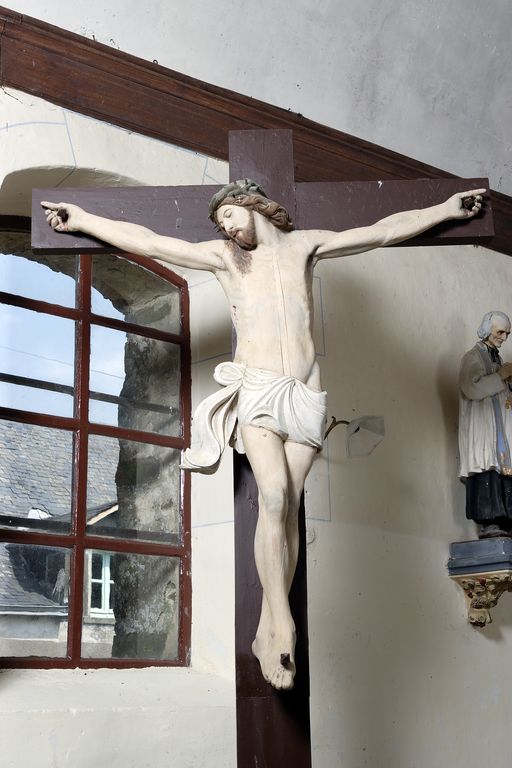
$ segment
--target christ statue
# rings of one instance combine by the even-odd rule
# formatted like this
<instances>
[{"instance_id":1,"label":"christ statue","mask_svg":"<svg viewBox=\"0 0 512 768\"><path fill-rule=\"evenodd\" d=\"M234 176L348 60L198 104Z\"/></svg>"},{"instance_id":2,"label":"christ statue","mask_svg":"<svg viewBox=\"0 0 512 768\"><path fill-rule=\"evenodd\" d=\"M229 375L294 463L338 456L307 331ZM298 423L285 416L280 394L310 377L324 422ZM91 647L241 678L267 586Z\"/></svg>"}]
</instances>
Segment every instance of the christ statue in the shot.
<instances>
[{"instance_id":1,"label":"christ statue","mask_svg":"<svg viewBox=\"0 0 512 768\"><path fill-rule=\"evenodd\" d=\"M227 443L247 454L259 491L259 513L254 545L256 564L263 591L260 621L251 649L259 661L264 678L277 689L292 689L295 672L295 627L288 600L298 556L298 509L306 477L322 444L326 415L326 394L322 389L312 336L313 318L312 283L314 266L321 260L355 254L407 240L442 222L473 217L481 210L484 188L457 193L441 204L418 210L396 213L368 226L337 232L317 230L296 231L285 208L269 199L256 182L246 179L227 184L210 201L210 217L226 238L196 243L157 234L142 226L103 218L68 203L42 202L48 223L57 232L82 231L124 251L179 267L211 271L219 281L228 300L237 340L234 362L221 363L215 370L215 378L224 388L205 400L197 409L193 423L191 448L185 452L182 466L189 470L213 472Z\"/></svg>"}]
</instances>

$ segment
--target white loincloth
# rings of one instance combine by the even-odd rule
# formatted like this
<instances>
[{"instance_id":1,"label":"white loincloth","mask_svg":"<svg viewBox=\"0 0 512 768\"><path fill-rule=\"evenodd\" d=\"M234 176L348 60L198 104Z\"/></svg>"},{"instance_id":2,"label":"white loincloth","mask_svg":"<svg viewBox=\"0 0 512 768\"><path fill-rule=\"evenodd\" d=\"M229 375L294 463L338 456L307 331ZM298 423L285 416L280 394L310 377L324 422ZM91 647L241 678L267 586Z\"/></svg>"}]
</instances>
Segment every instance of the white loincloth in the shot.
<instances>
[{"instance_id":1,"label":"white loincloth","mask_svg":"<svg viewBox=\"0 0 512 768\"><path fill-rule=\"evenodd\" d=\"M214 379L225 388L208 397L198 406L193 418L191 447L185 451L181 468L207 473L215 472L223 451L229 442L239 453L245 453L240 427L244 425L263 427L277 434L284 440L288 440L320 449L323 442L326 414L326 392L317 392L293 377L279 375L267 370L246 367L235 363L224 362L218 365L214 373Z\"/></svg>"}]
</instances>

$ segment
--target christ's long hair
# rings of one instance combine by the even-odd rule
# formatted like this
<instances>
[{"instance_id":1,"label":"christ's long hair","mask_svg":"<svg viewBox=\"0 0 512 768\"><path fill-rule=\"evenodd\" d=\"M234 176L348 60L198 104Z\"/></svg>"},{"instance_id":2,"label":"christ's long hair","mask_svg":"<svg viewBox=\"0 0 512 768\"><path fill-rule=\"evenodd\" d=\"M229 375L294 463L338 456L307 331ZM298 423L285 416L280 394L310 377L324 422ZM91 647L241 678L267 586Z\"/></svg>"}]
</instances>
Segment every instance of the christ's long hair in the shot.
<instances>
[{"instance_id":1,"label":"christ's long hair","mask_svg":"<svg viewBox=\"0 0 512 768\"><path fill-rule=\"evenodd\" d=\"M218 207L226 205L236 205L248 208L268 218L275 227L283 231L290 231L294 229L293 224L285 208L281 205L267 198L260 195L239 195L235 197L228 197L224 198Z\"/></svg>"}]
</instances>

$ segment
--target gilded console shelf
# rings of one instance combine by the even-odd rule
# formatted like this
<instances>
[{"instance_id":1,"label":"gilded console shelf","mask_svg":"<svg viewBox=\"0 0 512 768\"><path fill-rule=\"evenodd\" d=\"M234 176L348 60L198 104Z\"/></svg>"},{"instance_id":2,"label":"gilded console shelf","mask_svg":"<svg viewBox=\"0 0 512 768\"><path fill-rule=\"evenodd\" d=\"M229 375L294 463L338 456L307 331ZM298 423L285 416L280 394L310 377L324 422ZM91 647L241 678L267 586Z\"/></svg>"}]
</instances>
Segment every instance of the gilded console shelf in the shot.
<instances>
[{"instance_id":1,"label":"gilded console shelf","mask_svg":"<svg viewBox=\"0 0 512 768\"><path fill-rule=\"evenodd\" d=\"M466 599L468 614L468 619L471 624L478 627L483 627L492 622L490 610L496 605L502 594L506 591L512 591L512 571L504 571L488 572L477 574L454 576L450 577L459 584L463 590Z\"/></svg>"},{"instance_id":2,"label":"gilded console shelf","mask_svg":"<svg viewBox=\"0 0 512 768\"><path fill-rule=\"evenodd\" d=\"M483 627L492 622L491 609L495 607L502 594L507 591L512 591L512 538L497 538L493 539L461 542L455 542L450 545L450 558L448 565L450 577L459 584L463 591L466 600L469 622L474 626Z\"/></svg>"}]
</instances>

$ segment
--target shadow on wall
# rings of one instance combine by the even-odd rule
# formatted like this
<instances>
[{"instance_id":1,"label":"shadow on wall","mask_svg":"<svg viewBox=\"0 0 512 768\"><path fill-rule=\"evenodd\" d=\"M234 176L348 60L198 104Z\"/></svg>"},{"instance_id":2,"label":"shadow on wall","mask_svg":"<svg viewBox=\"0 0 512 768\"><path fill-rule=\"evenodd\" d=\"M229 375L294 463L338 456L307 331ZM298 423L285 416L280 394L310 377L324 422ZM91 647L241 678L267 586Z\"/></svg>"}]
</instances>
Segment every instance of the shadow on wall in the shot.
<instances>
[{"instance_id":1,"label":"shadow on wall","mask_svg":"<svg viewBox=\"0 0 512 768\"><path fill-rule=\"evenodd\" d=\"M453 310L445 312L429 300L434 281L429 266L429 249L415 249L415 270L411 270L411 258L397 248L352 257L367 260L323 280L326 312L327 356L322 361L323 383L329 394L329 414L350 419L361 413L383 415L386 427L386 439L369 458L349 460L340 452L340 434L333 433L329 441L332 520L433 537L442 536L447 519L467 532L464 510L464 490L458 479L457 423L458 419L457 378L459 359L450 356L444 328L453 321ZM394 276L404 272L399 283Z\"/></svg>"},{"instance_id":2,"label":"shadow on wall","mask_svg":"<svg viewBox=\"0 0 512 768\"><path fill-rule=\"evenodd\" d=\"M459 409L458 382L459 359L454 360L452 355L448 352L442 352L437 363L436 378L437 391L442 410L445 429L440 436L439 449L443 453L446 466L453 470L453 476L458 479L450 486L449 503L447 513L451 512L454 523L462 527L462 538L474 538L473 524L465 518L465 487L458 478L459 462L458 435L458 413ZM457 327L462 320L458 316L453 323L453 327ZM461 358L464 350L460 350Z\"/></svg>"}]
</instances>

